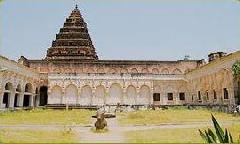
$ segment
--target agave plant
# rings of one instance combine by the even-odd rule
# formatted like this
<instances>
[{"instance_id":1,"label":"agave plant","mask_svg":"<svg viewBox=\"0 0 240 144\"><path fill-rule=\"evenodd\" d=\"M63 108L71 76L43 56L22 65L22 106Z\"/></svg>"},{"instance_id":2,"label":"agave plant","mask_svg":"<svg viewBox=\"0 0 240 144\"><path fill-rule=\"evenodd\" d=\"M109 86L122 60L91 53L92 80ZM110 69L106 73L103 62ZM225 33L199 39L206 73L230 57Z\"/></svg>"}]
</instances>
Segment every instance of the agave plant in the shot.
<instances>
[{"instance_id":1,"label":"agave plant","mask_svg":"<svg viewBox=\"0 0 240 144\"><path fill-rule=\"evenodd\" d=\"M213 115L211 115L212 117L212 121L214 126L215 132L215 133L209 128L203 132L199 129L200 135L205 142L208 143L233 143L233 141L230 131L229 133L227 129L225 129L225 134L223 130L224 129L222 129Z\"/></svg>"}]
</instances>

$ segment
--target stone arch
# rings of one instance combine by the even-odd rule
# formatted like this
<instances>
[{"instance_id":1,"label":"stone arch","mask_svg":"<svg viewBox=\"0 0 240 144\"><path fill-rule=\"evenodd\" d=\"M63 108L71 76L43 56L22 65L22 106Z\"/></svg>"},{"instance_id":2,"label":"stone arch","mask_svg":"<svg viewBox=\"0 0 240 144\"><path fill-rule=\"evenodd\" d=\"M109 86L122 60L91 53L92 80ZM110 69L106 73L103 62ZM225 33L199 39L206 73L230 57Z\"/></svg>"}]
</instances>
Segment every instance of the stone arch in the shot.
<instances>
[{"instance_id":1,"label":"stone arch","mask_svg":"<svg viewBox=\"0 0 240 144\"><path fill-rule=\"evenodd\" d=\"M109 89L109 95L106 99L106 103L108 104L112 104L116 105L117 103L121 103L122 94L122 90L121 85L117 83L113 83Z\"/></svg>"},{"instance_id":2,"label":"stone arch","mask_svg":"<svg viewBox=\"0 0 240 144\"><path fill-rule=\"evenodd\" d=\"M39 102L39 106L43 106L47 104L48 102L48 87L46 85L42 85L41 87L40 85L40 91Z\"/></svg>"},{"instance_id":3,"label":"stone arch","mask_svg":"<svg viewBox=\"0 0 240 144\"><path fill-rule=\"evenodd\" d=\"M27 83L25 86L24 95L23 102L23 106L26 107L31 106L33 101L31 100L33 97L33 85L31 83Z\"/></svg>"},{"instance_id":4,"label":"stone arch","mask_svg":"<svg viewBox=\"0 0 240 144\"><path fill-rule=\"evenodd\" d=\"M182 71L180 69L176 68L173 70L173 74L182 74Z\"/></svg>"},{"instance_id":5,"label":"stone arch","mask_svg":"<svg viewBox=\"0 0 240 144\"><path fill-rule=\"evenodd\" d=\"M131 73L138 73L138 72L137 68L132 68L131 71Z\"/></svg>"},{"instance_id":6,"label":"stone arch","mask_svg":"<svg viewBox=\"0 0 240 144\"><path fill-rule=\"evenodd\" d=\"M48 104L61 104L62 102L62 88L60 86L56 85L51 89L51 93L49 97L48 98Z\"/></svg>"},{"instance_id":7,"label":"stone arch","mask_svg":"<svg viewBox=\"0 0 240 144\"><path fill-rule=\"evenodd\" d=\"M84 73L95 73L95 72L94 68L90 67L84 69Z\"/></svg>"},{"instance_id":8,"label":"stone arch","mask_svg":"<svg viewBox=\"0 0 240 144\"><path fill-rule=\"evenodd\" d=\"M149 72L150 71L146 68L143 68L142 71L142 73L148 74Z\"/></svg>"},{"instance_id":9,"label":"stone arch","mask_svg":"<svg viewBox=\"0 0 240 144\"><path fill-rule=\"evenodd\" d=\"M159 70L157 68L153 68L152 71L153 74L159 74Z\"/></svg>"},{"instance_id":10,"label":"stone arch","mask_svg":"<svg viewBox=\"0 0 240 144\"><path fill-rule=\"evenodd\" d=\"M3 107L8 108L10 105L10 100L13 93L14 87L13 89L13 84L9 82L8 81L5 85L5 88L2 101L1 104L2 102Z\"/></svg>"},{"instance_id":11,"label":"stone arch","mask_svg":"<svg viewBox=\"0 0 240 144\"><path fill-rule=\"evenodd\" d=\"M128 73L128 70L126 68L122 68L120 72L123 73Z\"/></svg>"},{"instance_id":12,"label":"stone arch","mask_svg":"<svg viewBox=\"0 0 240 144\"><path fill-rule=\"evenodd\" d=\"M91 105L92 94L92 90L90 86L88 85L86 85L82 87L81 90L79 101L80 104L83 105Z\"/></svg>"},{"instance_id":13,"label":"stone arch","mask_svg":"<svg viewBox=\"0 0 240 144\"><path fill-rule=\"evenodd\" d=\"M25 92L29 93L33 93L33 87L31 83L27 83L25 86Z\"/></svg>"},{"instance_id":14,"label":"stone arch","mask_svg":"<svg viewBox=\"0 0 240 144\"><path fill-rule=\"evenodd\" d=\"M72 84L71 84L67 86L65 90L66 96L65 95L66 100L66 104L76 104L77 99L78 95L78 91L76 86Z\"/></svg>"},{"instance_id":15,"label":"stone arch","mask_svg":"<svg viewBox=\"0 0 240 144\"><path fill-rule=\"evenodd\" d=\"M18 84L16 90L16 92L22 92L22 89L21 84Z\"/></svg>"},{"instance_id":16,"label":"stone arch","mask_svg":"<svg viewBox=\"0 0 240 144\"><path fill-rule=\"evenodd\" d=\"M8 81L5 85L5 91L13 91L13 84L9 82Z\"/></svg>"},{"instance_id":17,"label":"stone arch","mask_svg":"<svg viewBox=\"0 0 240 144\"><path fill-rule=\"evenodd\" d=\"M169 74L169 72L168 68L164 68L163 70L162 68L161 74Z\"/></svg>"},{"instance_id":18,"label":"stone arch","mask_svg":"<svg viewBox=\"0 0 240 144\"><path fill-rule=\"evenodd\" d=\"M141 86L139 93L138 103L141 104L145 104L143 105L149 104L150 92L150 88L148 87L150 86L145 85Z\"/></svg>"},{"instance_id":19,"label":"stone arch","mask_svg":"<svg viewBox=\"0 0 240 144\"><path fill-rule=\"evenodd\" d=\"M102 67L97 69L97 73L102 73L100 74L105 73L104 67L103 69Z\"/></svg>"},{"instance_id":20,"label":"stone arch","mask_svg":"<svg viewBox=\"0 0 240 144\"><path fill-rule=\"evenodd\" d=\"M137 94L136 89L133 85L129 85L127 88L126 92L126 96L124 97L123 98L123 103L126 104L131 105L135 105L136 103Z\"/></svg>"},{"instance_id":21,"label":"stone arch","mask_svg":"<svg viewBox=\"0 0 240 144\"><path fill-rule=\"evenodd\" d=\"M109 71L110 74L116 74L117 72L118 71L114 68L111 68Z\"/></svg>"},{"instance_id":22,"label":"stone arch","mask_svg":"<svg viewBox=\"0 0 240 144\"><path fill-rule=\"evenodd\" d=\"M99 85L98 87L97 85L94 96L92 100L93 101L93 105L104 105L105 103L105 92L106 94L105 89L103 85Z\"/></svg>"}]
</instances>

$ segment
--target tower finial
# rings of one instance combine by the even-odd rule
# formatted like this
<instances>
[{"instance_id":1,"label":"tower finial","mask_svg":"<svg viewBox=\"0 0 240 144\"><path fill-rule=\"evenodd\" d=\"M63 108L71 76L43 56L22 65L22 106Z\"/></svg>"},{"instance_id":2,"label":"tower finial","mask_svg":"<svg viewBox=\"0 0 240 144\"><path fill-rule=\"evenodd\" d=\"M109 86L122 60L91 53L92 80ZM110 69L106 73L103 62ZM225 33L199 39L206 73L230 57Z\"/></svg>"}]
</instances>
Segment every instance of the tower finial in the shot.
<instances>
[{"instance_id":1,"label":"tower finial","mask_svg":"<svg viewBox=\"0 0 240 144\"><path fill-rule=\"evenodd\" d=\"M76 9L78 9L78 5L76 3L75 8Z\"/></svg>"}]
</instances>

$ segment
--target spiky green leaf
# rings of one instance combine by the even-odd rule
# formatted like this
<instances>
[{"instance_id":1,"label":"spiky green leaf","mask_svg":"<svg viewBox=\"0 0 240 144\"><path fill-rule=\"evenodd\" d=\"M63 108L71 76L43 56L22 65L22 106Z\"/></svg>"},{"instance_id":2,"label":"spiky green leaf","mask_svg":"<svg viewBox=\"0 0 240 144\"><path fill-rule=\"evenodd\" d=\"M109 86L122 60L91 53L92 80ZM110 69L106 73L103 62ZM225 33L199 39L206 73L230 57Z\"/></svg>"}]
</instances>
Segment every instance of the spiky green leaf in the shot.
<instances>
[{"instance_id":1,"label":"spiky green leaf","mask_svg":"<svg viewBox=\"0 0 240 144\"><path fill-rule=\"evenodd\" d=\"M234 143L233 140L231 133L229 131L230 143Z\"/></svg>"},{"instance_id":2,"label":"spiky green leaf","mask_svg":"<svg viewBox=\"0 0 240 144\"><path fill-rule=\"evenodd\" d=\"M211 137L214 143L218 142L216 141L216 137L214 133L213 133L211 129L208 128L208 133Z\"/></svg>"},{"instance_id":3,"label":"spiky green leaf","mask_svg":"<svg viewBox=\"0 0 240 144\"><path fill-rule=\"evenodd\" d=\"M213 122L216 133L217 136L220 143L224 143L224 133L222 129L213 115L212 116L212 122Z\"/></svg>"},{"instance_id":4,"label":"spiky green leaf","mask_svg":"<svg viewBox=\"0 0 240 144\"><path fill-rule=\"evenodd\" d=\"M210 136L206 130L205 129L205 134L207 139L207 143L213 143L211 136Z\"/></svg>"},{"instance_id":5,"label":"spiky green leaf","mask_svg":"<svg viewBox=\"0 0 240 144\"><path fill-rule=\"evenodd\" d=\"M208 139L206 135L199 129L199 131L200 135L205 142L208 143Z\"/></svg>"},{"instance_id":6,"label":"spiky green leaf","mask_svg":"<svg viewBox=\"0 0 240 144\"><path fill-rule=\"evenodd\" d=\"M225 129L224 142L225 143L229 143L229 138L227 129Z\"/></svg>"}]
</instances>

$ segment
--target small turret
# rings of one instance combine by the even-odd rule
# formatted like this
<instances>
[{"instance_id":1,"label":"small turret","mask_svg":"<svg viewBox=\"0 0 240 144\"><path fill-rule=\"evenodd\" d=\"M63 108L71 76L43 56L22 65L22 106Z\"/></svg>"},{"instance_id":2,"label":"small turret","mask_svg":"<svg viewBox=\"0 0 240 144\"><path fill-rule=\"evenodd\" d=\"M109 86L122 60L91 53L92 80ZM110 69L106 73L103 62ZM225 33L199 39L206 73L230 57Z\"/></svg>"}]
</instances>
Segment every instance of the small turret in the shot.
<instances>
[{"instance_id":1,"label":"small turret","mask_svg":"<svg viewBox=\"0 0 240 144\"><path fill-rule=\"evenodd\" d=\"M22 56L18 59L18 63L23 65L27 67L29 67L29 64L28 59L23 56Z\"/></svg>"}]
</instances>

